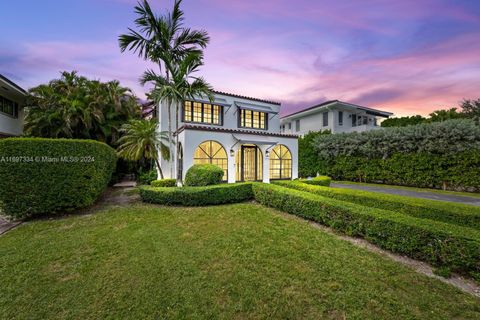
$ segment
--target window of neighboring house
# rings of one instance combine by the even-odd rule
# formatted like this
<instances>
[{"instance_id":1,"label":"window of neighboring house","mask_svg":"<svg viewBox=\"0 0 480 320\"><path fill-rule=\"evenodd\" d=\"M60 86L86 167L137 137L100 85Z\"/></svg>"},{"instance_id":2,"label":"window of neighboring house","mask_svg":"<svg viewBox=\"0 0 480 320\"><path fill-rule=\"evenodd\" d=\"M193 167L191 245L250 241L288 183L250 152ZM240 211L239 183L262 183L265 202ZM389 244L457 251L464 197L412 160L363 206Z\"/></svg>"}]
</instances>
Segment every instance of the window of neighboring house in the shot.
<instances>
[{"instance_id":1,"label":"window of neighboring house","mask_svg":"<svg viewBox=\"0 0 480 320\"><path fill-rule=\"evenodd\" d=\"M221 106L204 103L189 101L185 101L183 112L183 122L188 122L208 124L219 125L223 125L223 107Z\"/></svg>"},{"instance_id":2,"label":"window of neighboring house","mask_svg":"<svg viewBox=\"0 0 480 320\"><path fill-rule=\"evenodd\" d=\"M351 115L352 123L352 127L355 127L357 124L357 115L353 114Z\"/></svg>"},{"instance_id":3,"label":"window of neighboring house","mask_svg":"<svg viewBox=\"0 0 480 320\"><path fill-rule=\"evenodd\" d=\"M291 121L288 125L290 131L292 129L292 125Z\"/></svg>"},{"instance_id":4,"label":"window of neighboring house","mask_svg":"<svg viewBox=\"0 0 480 320\"><path fill-rule=\"evenodd\" d=\"M295 122L295 126L296 132L300 131L300 120L296 120Z\"/></svg>"},{"instance_id":5,"label":"window of neighboring house","mask_svg":"<svg viewBox=\"0 0 480 320\"><path fill-rule=\"evenodd\" d=\"M339 126L342 126L343 124L343 113L344 112L340 111L338 113L339 118L338 122Z\"/></svg>"},{"instance_id":6,"label":"window of neighboring house","mask_svg":"<svg viewBox=\"0 0 480 320\"><path fill-rule=\"evenodd\" d=\"M239 112L240 117L239 118L239 127L246 128L259 129L266 130L268 127L268 114L263 112L256 111L245 109L240 109Z\"/></svg>"},{"instance_id":7,"label":"window of neighboring house","mask_svg":"<svg viewBox=\"0 0 480 320\"><path fill-rule=\"evenodd\" d=\"M328 112L324 112L323 115L323 125L324 127L328 126Z\"/></svg>"},{"instance_id":8,"label":"window of neighboring house","mask_svg":"<svg viewBox=\"0 0 480 320\"><path fill-rule=\"evenodd\" d=\"M368 118L369 117L365 116L363 118L363 125L368 125Z\"/></svg>"},{"instance_id":9,"label":"window of neighboring house","mask_svg":"<svg viewBox=\"0 0 480 320\"><path fill-rule=\"evenodd\" d=\"M374 118L373 122L374 120L374 126L378 126L377 118Z\"/></svg>"},{"instance_id":10,"label":"window of neighboring house","mask_svg":"<svg viewBox=\"0 0 480 320\"><path fill-rule=\"evenodd\" d=\"M2 113L15 118L18 118L18 103L15 102L2 96L0 96L0 113Z\"/></svg>"}]
</instances>

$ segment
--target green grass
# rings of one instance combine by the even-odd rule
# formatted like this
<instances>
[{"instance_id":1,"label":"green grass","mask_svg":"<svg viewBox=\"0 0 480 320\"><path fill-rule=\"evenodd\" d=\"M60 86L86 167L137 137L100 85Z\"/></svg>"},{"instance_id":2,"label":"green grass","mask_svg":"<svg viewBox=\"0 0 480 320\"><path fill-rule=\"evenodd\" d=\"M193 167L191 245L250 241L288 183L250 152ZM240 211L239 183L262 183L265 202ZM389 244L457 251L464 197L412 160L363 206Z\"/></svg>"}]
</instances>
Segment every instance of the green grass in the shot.
<instances>
[{"instance_id":1,"label":"green grass","mask_svg":"<svg viewBox=\"0 0 480 320\"><path fill-rule=\"evenodd\" d=\"M480 299L468 295L435 279L430 279L392 261L348 243L312 227L306 222L256 204L245 203L203 208L171 208L140 204L125 208L112 208L93 215L74 216L63 219L30 222L0 237L0 317L7 319L232 319L445 319L480 319Z\"/></svg>"},{"instance_id":2,"label":"green grass","mask_svg":"<svg viewBox=\"0 0 480 320\"><path fill-rule=\"evenodd\" d=\"M363 183L348 181L332 181L332 183L346 184L355 185L360 185L369 186L380 187L405 190L419 192L429 192L448 195L454 195L471 197L480 198L480 193L476 192L465 192L451 191L447 191L436 189L422 188L414 187L400 186L381 184L367 183Z\"/></svg>"}]
</instances>

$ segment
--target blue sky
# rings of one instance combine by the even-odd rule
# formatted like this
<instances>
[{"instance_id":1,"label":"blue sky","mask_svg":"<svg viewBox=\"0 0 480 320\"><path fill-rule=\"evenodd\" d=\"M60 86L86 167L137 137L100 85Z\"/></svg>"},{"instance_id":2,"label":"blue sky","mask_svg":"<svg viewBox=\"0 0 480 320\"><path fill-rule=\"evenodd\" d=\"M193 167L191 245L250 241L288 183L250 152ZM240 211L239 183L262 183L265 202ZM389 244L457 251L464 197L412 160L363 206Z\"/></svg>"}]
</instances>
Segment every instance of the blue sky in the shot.
<instances>
[{"instance_id":1,"label":"blue sky","mask_svg":"<svg viewBox=\"0 0 480 320\"><path fill-rule=\"evenodd\" d=\"M219 90L281 101L284 106L283 114L305 108L328 99L338 99L384 109L400 115L413 114L427 114L436 109L456 106L462 98L480 98L480 1L450 1L436 0L402 1L371 0L365 1L265 0L261 1L184 0L183 7L186 13L186 24L192 27L206 29L213 39L206 51L205 65L201 72L212 85ZM132 88L141 98L147 90L138 84L138 77L150 65L130 53L119 53L117 37L133 25L135 0L61 0L28 1L1 1L0 6L0 28L4 31L0 37L0 72L27 89L57 77L62 70L77 70L83 75L104 80L117 79L124 85ZM160 13L171 6L172 1L151 1L153 7Z\"/></svg>"}]
</instances>

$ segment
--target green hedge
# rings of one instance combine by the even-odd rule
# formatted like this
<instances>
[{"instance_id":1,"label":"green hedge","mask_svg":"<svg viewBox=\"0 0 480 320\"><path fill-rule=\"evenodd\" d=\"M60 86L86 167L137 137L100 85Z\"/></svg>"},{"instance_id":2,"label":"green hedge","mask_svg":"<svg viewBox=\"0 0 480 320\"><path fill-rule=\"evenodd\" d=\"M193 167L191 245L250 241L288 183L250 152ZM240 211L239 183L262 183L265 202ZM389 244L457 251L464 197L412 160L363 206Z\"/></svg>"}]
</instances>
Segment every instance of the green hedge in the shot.
<instances>
[{"instance_id":1,"label":"green hedge","mask_svg":"<svg viewBox=\"0 0 480 320\"><path fill-rule=\"evenodd\" d=\"M157 180L150 182L151 186L156 187L176 187L176 180L174 179L165 179L161 180Z\"/></svg>"},{"instance_id":2,"label":"green hedge","mask_svg":"<svg viewBox=\"0 0 480 320\"><path fill-rule=\"evenodd\" d=\"M329 187L331 183L331 178L327 176L318 176L308 180L310 179L304 179L298 180L301 182L306 184L313 185Z\"/></svg>"},{"instance_id":3,"label":"green hedge","mask_svg":"<svg viewBox=\"0 0 480 320\"><path fill-rule=\"evenodd\" d=\"M480 126L472 120L452 120L448 121L395 128L387 128L359 133L354 133L312 136L303 143L299 143L299 171L300 177L314 176L320 174L329 176L336 180L342 180L367 182L462 191L480 191Z\"/></svg>"},{"instance_id":4,"label":"green hedge","mask_svg":"<svg viewBox=\"0 0 480 320\"><path fill-rule=\"evenodd\" d=\"M219 167L215 165L211 164L201 164L197 165L194 165L188 169L185 179L185 186L202 186L213 185L221 183L224 175L224 171Z\"/></svg>"},{"instance_id":5,"label":"green hedge","mask_svg":"<svg viewBox=\"0 0 480 320\"><path fill-rule=\"evenodd\" d=\"M23 138L0 139L0 204L2 212L14 218L23 218L36 215L53 213L85 207L93 204L98 197L106 187L115 169L117 157L114 150L105 144L96 141L86 140L59 139Z\"/></svg>"},{"instance_id":6,"label":"green hedge","mask_svg":"<svg viewBox=\"0 0 480 320\"><path fill-rule=\"evenodd\" d=\"M256 200L262 204L271 207L323 224L352 236L359 236L383 248L406 255L410 257L428 262L437 267L447 268L452 271L468 274L480 281L480 231L431 220L421 219L385 210L370 208L359 205L300 191L290 189L275 185L259 184L253 184L253 192Z\"/></svg>"},{"instance_id":7,"label":"green hedge","mask_svg":"<svg viewBox=\"0 0 480 320\"><path fill-rule=\"evenodd\" d=\"M236 184L223 184L211 186L199 187L166 188L146 187L140 187L140 193L141 197L144 202L166 205L198 206L215 205L221 204L242 202L253 198L252 187L251 183L240 183Z\"/></svg>"},{"instance_id":8,"label":"green hedge","mask_svg":"<svg viewBox=\"0 0 480 320\"><path fill-rule=\"evenodd\" d=\"M480 230L480 207L476 207L468 205L439 201L423 199L359 190L336 188L308 185L295 181L277 181L273 183L286 187L344 201L355 203L369 207L383 209L401 213L412 216L440 221L461 226L474 228Z\"/></svg>"}]
</instances>

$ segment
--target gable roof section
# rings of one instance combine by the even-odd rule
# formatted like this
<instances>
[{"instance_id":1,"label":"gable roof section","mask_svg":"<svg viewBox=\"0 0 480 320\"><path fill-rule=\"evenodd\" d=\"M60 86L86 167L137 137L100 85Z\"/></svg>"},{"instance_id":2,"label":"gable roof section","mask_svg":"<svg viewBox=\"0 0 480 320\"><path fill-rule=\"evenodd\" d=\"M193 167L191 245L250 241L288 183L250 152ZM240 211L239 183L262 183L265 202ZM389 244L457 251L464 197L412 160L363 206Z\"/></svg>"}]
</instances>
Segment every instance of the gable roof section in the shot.
<instances>
[{"instance_id":1,"label":"gable roof section","mask_svg":"<svg viewBox=\"0 0 480 320\"><path fill-rule=\"evenodd\" d=\"M366 107L350 103L345 102L338 100L330 100L325 102L324 102L305 109L295 112L285 116L281 117L281 119L289 118L290 117L299 115L306 112L315 110L316 109L320 109L329 105L334 104L340 104L351 107L357 109L365 111L369 114L377 116L388 117L394 114L392 113L376 109Z\"/></svg>"},{"instance_id":2,"label":"gable roof section","mask_svg":"<svg viewBox=\"0 0 480 320\"><path fill-rule=\"evenodd\" d=\"M281 105L281 103L257 98L251 97L235 94L229 93L213 90L212 92L216 94L224 95L234 97L250 100L259 102L277 105Z\"/></svg>"}]
</instances>

